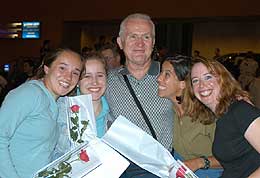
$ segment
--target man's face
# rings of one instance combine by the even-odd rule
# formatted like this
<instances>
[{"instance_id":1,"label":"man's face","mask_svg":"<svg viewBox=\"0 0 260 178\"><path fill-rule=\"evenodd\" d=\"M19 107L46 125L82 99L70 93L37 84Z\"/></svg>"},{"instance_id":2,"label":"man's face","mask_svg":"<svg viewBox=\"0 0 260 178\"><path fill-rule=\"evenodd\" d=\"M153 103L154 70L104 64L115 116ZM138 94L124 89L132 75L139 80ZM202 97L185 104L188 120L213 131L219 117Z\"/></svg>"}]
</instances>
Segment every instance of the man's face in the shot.
<instances>
[{"instance_id":1,"label":"man's face","mask_svg":"<svg viewBox=\"0 0 260 178\"><path fill-rule=\"evenodd\" d=\"M116 68L120 66L120 58L117 58L120 56L114 56L113 51L111 49L108 49L101 51L102 56L105 58L109 69L113 69Z\"/></svg>"},{"instance_id":2,"label":"man's face","mask_svg":"<svg viewBox=\"0 0 260 178\"><path fill-rule=\"evenodd\" d=\"M23 64L23 70L25 73L29 73L33 72L33 67L29 65L30 64L26 62L26 63Z\"/></svg>"},{"instance_id":3,"label":"man's face","mask_svg":"<svg viewBox=\"0 0 260 178\"><path fill-rule=\"evenodd\" d=\"M151 61L151 55L153 48L154 42L154 38L152 34L152 25L149 21L141 19L131 19L127 21L125 25L125 29L124 33L122 37L118 37L117 41L120 47L124 52L126 57L126 62L129 64L139 65L143 65Z\"/></svg>"}]
</instances>

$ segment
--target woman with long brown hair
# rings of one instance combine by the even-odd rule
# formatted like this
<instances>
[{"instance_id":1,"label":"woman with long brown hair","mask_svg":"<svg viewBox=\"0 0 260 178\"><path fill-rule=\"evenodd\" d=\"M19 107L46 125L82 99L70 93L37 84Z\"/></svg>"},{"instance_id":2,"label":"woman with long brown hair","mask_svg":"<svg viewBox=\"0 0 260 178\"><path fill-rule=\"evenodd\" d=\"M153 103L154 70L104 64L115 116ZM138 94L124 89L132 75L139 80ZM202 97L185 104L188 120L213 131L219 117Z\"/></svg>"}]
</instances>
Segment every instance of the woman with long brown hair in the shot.
<instances>
[{"instance_id":1,"label":"woman with long brown hair","mask_svg":"<svg viewBox=\"0 0 260 178\"><path fill-rule=\"evenodd\" d=\"M190 77L189 94L193 100L190 104L188 113L194 117L198 117L201 112L208 112L208 119L216 118L216 127L215 136L213 144L213 154L224 168L222 178L241 177L260 177L260 144L259 140L260 134L260 110L253 105L250 101L249 95L246 91L242 90L239 84L226 69L222 64L214 60L200 59L193 60Z\"/></svg>"}]
</instances>

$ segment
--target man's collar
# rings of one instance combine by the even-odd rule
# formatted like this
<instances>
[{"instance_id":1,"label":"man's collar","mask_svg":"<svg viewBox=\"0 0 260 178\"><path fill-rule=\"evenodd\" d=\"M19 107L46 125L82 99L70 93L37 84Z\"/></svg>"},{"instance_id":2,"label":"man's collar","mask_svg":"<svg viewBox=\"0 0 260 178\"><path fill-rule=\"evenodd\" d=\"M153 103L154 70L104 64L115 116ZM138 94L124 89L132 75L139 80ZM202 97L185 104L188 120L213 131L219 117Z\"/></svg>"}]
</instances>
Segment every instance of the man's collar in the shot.
<instances>
[{"instance_id":1,"label":"man's collar","mask_svg":"<svg viewBox=\"0 0 260 178\"><path fill-rule=\"evenodd\" d=\"M157 61L152 61L149 69L147 74L149 75L153 75L155 76L159 75L160 71L160 63ZM118 72L120 74L124 75L128 75L129 73L128 69L125 67L123 67L119 69Z\"/></svg>"}]
</instances>

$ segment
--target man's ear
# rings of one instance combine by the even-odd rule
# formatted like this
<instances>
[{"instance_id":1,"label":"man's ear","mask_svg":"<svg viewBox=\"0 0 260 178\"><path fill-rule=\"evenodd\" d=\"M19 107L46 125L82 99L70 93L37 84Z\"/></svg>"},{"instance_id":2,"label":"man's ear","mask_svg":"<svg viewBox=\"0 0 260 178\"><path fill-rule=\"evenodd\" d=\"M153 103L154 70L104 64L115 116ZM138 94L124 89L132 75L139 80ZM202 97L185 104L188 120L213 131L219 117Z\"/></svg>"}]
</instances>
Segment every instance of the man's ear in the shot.
<instances>
[{"instance_id":1,"label":"man's ear","mask_svg":"<svg viewBox=\"0 0 260 178\"><path fill-rule=\"evenodd\" d=\"M121 50L123 49L122 42L120 37L117 37L117 42Z\"/></svg>"},{"instance_id":2,"label":"man's ear","mask_svg":"<svg viewBox=\"0 0 260 178\"><path fill-rule=\"evenodd\" d=\"M44 73L47 74L48 74L49 70L49 66L48 68L45 64L44 66Z\"/></svg>"}]
</instances>

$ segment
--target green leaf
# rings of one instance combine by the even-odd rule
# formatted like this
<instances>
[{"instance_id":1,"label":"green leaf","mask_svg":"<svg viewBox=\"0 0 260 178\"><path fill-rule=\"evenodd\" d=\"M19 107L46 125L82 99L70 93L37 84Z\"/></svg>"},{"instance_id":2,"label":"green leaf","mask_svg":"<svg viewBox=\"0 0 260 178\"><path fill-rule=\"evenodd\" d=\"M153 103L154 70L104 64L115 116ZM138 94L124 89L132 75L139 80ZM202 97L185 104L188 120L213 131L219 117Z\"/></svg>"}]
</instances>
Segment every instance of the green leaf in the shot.
<instances>
[{"instance_id":1,"label":"green leaf","mask_svg":"<svg viewBox=\"0 0 260 178\"><path fill-rule=\"evenodd\" d=\"M77 128L78 127L74 126L70 129L75 130L77 130Z\"/></svg>"},{"instance_id":2,"label":"green leaf","mask_svg":"<svg viewBox=\"0 0 260 178\"><path fill-rule=\"evenodd\" d=\"M38 173L38 177L44 177L48 176L48 170L46 169Z\"/></svg>"},{"instance_id":3,"label":"green leaf","mask_svg":"<svg viewBox=\"0 0 260 178\"><path fill-rule=\"evenodd\" d=\"M76 142L81 143L85 142L81 139L80 139Z\"/></svg>"},{"instance_id":4,"label":"green leaf","mask_svg":"<svg viewBox=\"0 0 260 178\"><path fill-rule=\"evenodd\" d=\"M85 121L87 120L82 120L81 123L82 125L87 126L89 122L89 120Z\"/></svg>"},{"instance_id":5,"label":"green leaf","mask_svg":"<svg viewBox=\"0 0 260 178\"><path fill-rule=\"evenodd\" d=\"M79 124L77 123L78 121L76 117L74 118L75 117L70 117L71 120L74 125L75 125Z\"/></svg>"},{"instance_id":6,"label":"green leaf","mask_svg":"<svg viewBox=\"0 0 260 178\"><path fill-rule=\"evenodd\" d=\"M76 141L78 138L78 133L73 131L73 130L70 129L70 135L73 141Z\"/></svg>"}]
</instances>

